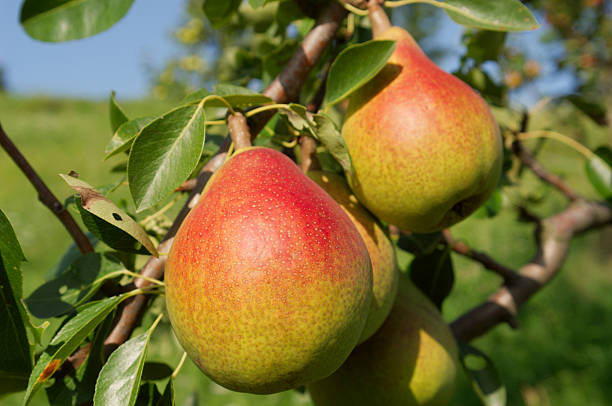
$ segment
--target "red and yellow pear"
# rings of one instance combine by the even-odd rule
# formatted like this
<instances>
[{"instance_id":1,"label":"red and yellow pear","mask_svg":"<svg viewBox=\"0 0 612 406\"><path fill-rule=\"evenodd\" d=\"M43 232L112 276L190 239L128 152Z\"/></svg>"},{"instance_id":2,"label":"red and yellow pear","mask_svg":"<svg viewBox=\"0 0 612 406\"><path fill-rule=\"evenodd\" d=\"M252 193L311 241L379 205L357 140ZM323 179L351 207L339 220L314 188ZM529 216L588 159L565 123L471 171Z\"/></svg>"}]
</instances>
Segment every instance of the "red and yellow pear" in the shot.
<instances>
[{"instance_id":1,"label":"red and yellow pear","mask_svg":"<svg viewBox=\"0 0 612 406\"><path fill-rule=\"evenodd\" d=\"M209 181L200 200L180 227L168 257L165 276L167 308L174 331L190 358L212 379L224 387L238 391L263 394L283 391L326 377L340 366L358 342L366 322L372 296L372 271L367 249L351 220L332 198L300 171L291 160L279 152L267 148L249 147L239 151L226 162Z\"/></svg>"},{"instance_id":2,"label":"red and yellow pear","mask_svg":"<svg viewBox=\"0 0 612 406\"><path fill-rule=\"evenodd\" d=\"M360 342L364 341L375 333L387 317L393 305L396 296L399 276L394 248L386 233L379 223L358 201L351 191L348 185L342 177L334 173L318 171L311 171L307 174L332 197L348 215L355 225L367 247L372 264L373 284L373 299L367 321L361 337Z\"/></svg>"},{"instance_id":3,"label":"red and yellow pear","mask_svg":"<svg viewBox=\"0 0 612 406\"><path fill-rule=\"evenodd\" d=\"M376 39L396 41L396 48L381 72L351 95L342 133L352 159L355 175L348 179L352 189L361 202L381 220L413 232L423 233L434 232L453 225L475 211L490 195L496 186L500 175L502 162L502 144L498 126L486 102L470 87L454 76L443 71L428 58L409 33L399 27L390 27L374 34Z\"/></svg>"},{"instance_id":4,"label":"red and yellow pear","mask_svg":"<svg viewBox=\"0 0 612 406\"><path fill-rule=\"evenodd\" d=\"M380 329L367 341L356 347L348 359L336 372L324 379L307 386L313 400L316 406L352 406L356 405L379 406L442 406L447 405L454 393L459 365L457 344L449 328L432 302L416 288L407 275L401 273L398 294L393 309Z\"/></svg>"}]
</instances>

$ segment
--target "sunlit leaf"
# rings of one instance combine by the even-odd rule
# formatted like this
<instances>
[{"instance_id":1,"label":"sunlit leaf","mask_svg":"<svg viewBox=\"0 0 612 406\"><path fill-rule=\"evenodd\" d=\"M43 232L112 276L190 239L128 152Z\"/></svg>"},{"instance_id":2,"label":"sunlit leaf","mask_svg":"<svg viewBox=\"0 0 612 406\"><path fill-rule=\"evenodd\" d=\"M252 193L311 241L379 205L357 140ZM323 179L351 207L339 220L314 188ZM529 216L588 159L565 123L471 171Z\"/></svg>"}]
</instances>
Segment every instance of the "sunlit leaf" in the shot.
<instances>
[{"instance_id":1,"label":"sunlit leaf","mask_svg":"<svg viewBox=\"0 0 612 406\"><path fill-rule=\"evenodd\" d=\"M146 233L135 220L87 183L73 176L59 174L69 186L79 193L80 199L79 209L85 224L94 235L108 245L118 250L130 252L141 252L140 244L154 256L158 256L157 250Z\"/></svg>"},{"instance_id":2,"label":"sunlit leaf","mask_svg":"<svg viewBox=\"0 0 612 406\"><path fill-rule=\"evenodd\" d=\"M450 17L459 24L483 29L499 31L518 31L533 30L539 27L538 22L528 8L522 4L519 0L446 0L442 2L437 2L433 5L443 8Z\"/></svg>"},{"instance_id":3,"label":"sunlit leaf","mask_svg":"<svg viewBox=\"0 0 612 406\"><path fill-rule=\"evenodd\" d=\"M157 117L153 116L148 116L134 119L121 124L114 133L111 139L105 148L105 154L106 152L105 160L121 152L128 150L131 146L133 141L143 128L153 121Z\"/></svg>"},{"instance_id":4,"label":"sunlit leaf","mask_svg":"<svg viewBox=\"0 0 612 406\"><path fill-rule=\"evenodd\" d=\"M113 352L100 372L96 385L94 400L94 406L133 406L136 402L138 395L143 370L145 363L148 346L151 335L157 325L158 319L146 333L132 338L124 343Z\"/></svg>"},{"instance_id":5,"label":"sunlit leaf","mask_svg":"<svg viewBox=\"0 0 612 406\"><path fill-rule=\"evenodd\" d=\"M124 123L128 121L128 117L127 116L121 107L120 107L115 98L115 93L116 92L112 91L110 96L109 105L109 113L111 125L111 129L114 134L120 126Z\"/></svg>"},{"instance_id":6,"label":"sunlit leaf","mask_svg":"<svg viewBox=\"0 0 612 406\"><path fill-rule=\"evenodd\" d=\"M131 7L133 0L23 0L20 16L20 22L27 33L33 38L43 41L58 42L84 38L97 34L108 29L123 17Z\"/></svg>"},{"instance_id":7,"label":"sunlit leaf","mask_svg":"<svg viewBox=\"0 0 612 406\"><path fill-rule=\"evenodd\" d=\"M603 198L612 203L612 150L608 147L601 147L595 150L595 154L586 163L586 167L585 167L588 179L600 195Z\"/></svg>"},{"instance_id":8,"label":"sunlit leaf","mask_svg":"<svg viewBox=\"0 0 612 406\"><path fill-rule=\"evenodd\" d=\"M326 87L326 102L327 106L334 105L350 95L354 91L363 85L376 75L384 66L395 49L395 41L383 40L384 41L374 40L350 46L341 52L335 60L330 69Z\"/></svg>"},{"instance_id":9,"label":"sunlit leaf","mask_svg":"<svg viewBox=\"0 0 612 406\"><path fill-rule=\"evenodd\" d=\"M74 350L76 350L85 339L106 317L118 304L129 296L129 294L122 295L108 298L98 301L88 303L79 308L76 316L68 321L59 331L51 341L49 345L39 357L34 367L30 376L24 399L24 405L27 405L36 391L47 381L52 377L54 373Z\"/></svg>"}]
</instances>

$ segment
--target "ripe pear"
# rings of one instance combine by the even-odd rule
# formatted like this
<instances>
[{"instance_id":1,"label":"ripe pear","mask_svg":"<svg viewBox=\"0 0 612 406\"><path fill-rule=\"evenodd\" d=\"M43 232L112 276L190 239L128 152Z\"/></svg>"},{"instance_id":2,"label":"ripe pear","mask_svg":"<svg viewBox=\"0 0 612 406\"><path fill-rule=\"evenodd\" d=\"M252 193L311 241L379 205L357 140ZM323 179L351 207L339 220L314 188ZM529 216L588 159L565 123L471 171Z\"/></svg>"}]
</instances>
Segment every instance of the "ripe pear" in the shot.
<instances>
[{"instance_id":1,"label":"ripe pear","mask_svg":"<svg viewBox=\"0 0 612 406\"><path fill-rule=\"evenodd\" d=\"M368 340L356 348L344 364L333 374L325 379L308 385L308 389L316 406L351 406L356 405L379 406L442 406L448 404L454 392L459 363L457 345L451 332L433 303L417 289L405 274L401 274L399 291L392 311L380 329Z\"/></svg>"},{"instance_id":2,"label":"ripe pear","mask_svg":"<svg viewBox=\"0 0 612 406\"><path fill-rule=\"evenodd\" d=\"M199 201L181 225L168 256L165 274L166 302L171 323L178 339L191 359L212 379L224 387L237 391L264 394L287 390L327 376L340 366L358 342L367 318L372 296L372 270L366 246L349 218L333 199L299 170L289 158L272 149L252 147L241 150L229 159L209 181Z\"/></svg>"},{"instance_id":3,"label":"ripe pear","mask_svg":"<svg viewBox=\"0 0 612 406\"><path fill-rule=\"evenodd\" d=\"M340 206L348 215L355 225L367 247L372 264L373 282L373 298L366 325L361 336L360 342L364 341L374 334L382 324L388 315L393 305L397 292L399 274L393 245L378 221L361 205L351 191L348 185L342 177L333 173L317 171L310 171L307 175L326 191Z\"/></svg>"},{"instance_id":4,"label":"ripe pear","mask_svg":"<svg viewBox=\"0 0 612 406\"><path fill-rule=\"evenodd\" d=\"M452 225L471 214L488 198L496 186L500 175L502 162L502 144L498 126L487 104L478 94L462 81L438 68L422 51L408 32L398 27L390 27L376 39L396 40L396 49L382 70L370 81L351 96L342 133L352 159L354 174L348 181L361 202L380 219L404 229L419 233L435 232Z\"/></svg>"}]
</instances>

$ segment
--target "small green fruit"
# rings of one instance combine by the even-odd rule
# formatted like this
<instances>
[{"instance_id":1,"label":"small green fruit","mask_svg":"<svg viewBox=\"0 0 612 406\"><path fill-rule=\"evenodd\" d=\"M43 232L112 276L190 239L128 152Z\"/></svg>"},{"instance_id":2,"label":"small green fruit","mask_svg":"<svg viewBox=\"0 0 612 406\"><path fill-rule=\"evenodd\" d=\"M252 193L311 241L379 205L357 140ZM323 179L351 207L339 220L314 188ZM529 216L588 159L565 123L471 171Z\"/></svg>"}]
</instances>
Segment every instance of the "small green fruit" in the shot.
<instances>
[{"instance_id":1,"label":"small green fruit","mask_svg":"<svg viewBox=\"0 0 612 406\"><path fill-rule=\"evenodd\" d=\"M326 377L340 366L358 342L367 318L372 295L372 271L367 249L350 219L331 197L301 172L289 158L271 149L254 147L241 150L224 164L208 183L199 202L184 221L176 236L167 261L165 279L167 309L176 335L191 359L214 381L232 390L262 394L283 391Z\"/></svg>"},{"instance_id":2,"label":"small green fruit","mask_svg":"<svg viewBox=\"0 0 612 406\"><path fill-rule=\"evenodd\" d=\"M333 374L326 379L307 385L314 403L318 406L351 406L355 405L380 406L442 406L448 404L454 391L458 369L458 350L454 337L435 306L413 285L408 276L402 274L396 302L388 318L379 330L368 340L356 348L345 363Z\"/></svg>"},{"instance_id":3,"label":"small green fruit","mask_svg":"<svg viewBox=\"0 0 612 406\"><path fill-rule=\"evenodd\" d=\"M394 247L380 224L358 201L351 191L348 185L341 176L332 173L316 171L312 171L307 174L332 197L348 215L358 230L366 245L372 262L373 282L373 298L367 322L361 337L360 342L364 341L374 334L382 324L388 315L393 305L397 292L399 273L396 260Z\"/></svg>"},{"instance_id":4,"label":"small green fruit","mask_svg":"<svg viewBox=\"0 0 612 406\"><path fill-rule=\"evenodd\" d=\"M353 190L361 202L380 219L404 229L420 233L434 232L453 225L475 211L490 195L496 186L500 175L502 162L502 145L499 129L486 103L475 91L455 77L441 70L423 53L409 33L398 27L390 27L378 39L397 40L396 49L381 72L351 96L342 134L352 158L355 176L348 180Z\"/></svg>"}]
</instances>

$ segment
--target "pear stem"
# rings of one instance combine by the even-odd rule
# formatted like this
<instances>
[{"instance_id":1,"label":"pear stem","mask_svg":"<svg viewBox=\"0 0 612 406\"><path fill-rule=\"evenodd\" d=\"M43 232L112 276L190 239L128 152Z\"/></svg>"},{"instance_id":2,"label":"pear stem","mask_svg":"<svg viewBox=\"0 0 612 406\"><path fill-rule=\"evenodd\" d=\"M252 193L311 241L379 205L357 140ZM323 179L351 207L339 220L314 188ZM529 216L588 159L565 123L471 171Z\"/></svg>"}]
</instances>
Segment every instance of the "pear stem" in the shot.
<instances>
[{"instance_id":1,"label":"pear stem","mask_svg":"<svg viewBox=\"0 0 612 406\"><path fill-rule=\"evenodd\" d=\"M228 120L228 129L234 146L236 152L244 148L251 146L251 135L247 121L243 114L239 112L234 113L229 115Z\"/></svg>"},{"instance_id":2,"label":"pear stem","mask_svg":"<svg viewBox=\"0 0 612 406\"><path fill-rule=\"evenodd\" d=\"M382 1L376 0L369 0L368 3L369 17L372 29L373 37L377 38L385 31L391 27L391 23L381 4L382 4Z\"/></svg>"}]
</instances>

